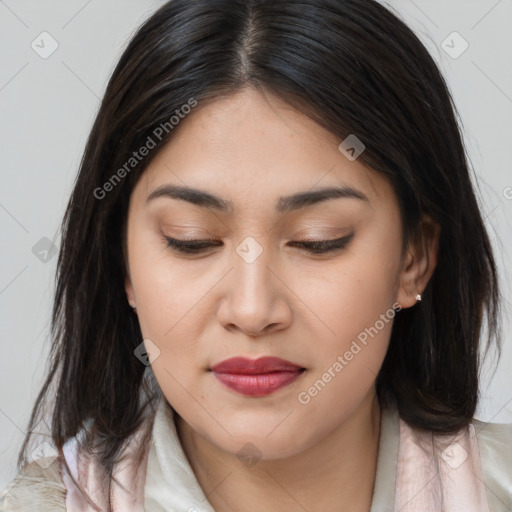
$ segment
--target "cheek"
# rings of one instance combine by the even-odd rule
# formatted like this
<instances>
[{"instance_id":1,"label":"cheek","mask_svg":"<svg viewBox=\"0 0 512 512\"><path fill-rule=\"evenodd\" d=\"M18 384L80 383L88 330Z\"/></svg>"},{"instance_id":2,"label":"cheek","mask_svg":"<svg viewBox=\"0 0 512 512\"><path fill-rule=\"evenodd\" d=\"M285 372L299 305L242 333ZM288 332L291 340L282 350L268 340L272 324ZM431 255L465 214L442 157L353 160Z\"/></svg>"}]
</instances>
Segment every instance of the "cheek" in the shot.
<instances>
[{"instance_id":1,"label":"cheek","mask_svg":"<svg viewBox=\"0 0 512 512\"><path fill-rule=\"evenodd\" d=\"M300 401L314 417L316 412L325 415L335 422L352 407L356 407L372 387L385 357L396 312L393 307L396 278L400 260L400 238L393 232L381 231L380 235L376 232L361 238L358 244L353 246L328 273L322 281L312 281L306 295L316 306L318 313L325 325L322 342L317 345L315 364L307 380L301 389L302 397ZM343 408L332 408L333 403L343 404Z\"/></svg>"},{"instance_id":2,"label":"cheek","mask_svg":"<svg viewBox=\"0 0 512 512\"><path fill-rule=\"evenodd\" d=\"M131 280L135 291L137 304L137 314L143 337L152 340L157 346L167 361L172 361L175 367L196 356L196 344L201 326L195 322L190 322L190 315L194 315L210 285L203 279L194 279L194 276L184 270L185 266L173 261L169 251L165 246L165 242L155 242L155 235L142 232L133 237L133 243L130 248L130 266Z\"/></svg>"},{"instance_id":3,"label":"cheek","mask_svg":"<svg viewBox=\"0 0 512 512\"><path fill-rule=\"evenodd\" d=\"M373 386L387 351L392 327L396 312L393 308L393 281L390 270L382 273L382 267L371 254L358 253L337 275L336 280L330 280L328 284L312 286L310 298L314 288L317 298L317 309L326 327L321 331L325 333L315 348L314 364L297 397L299 410L307 411L310 418L324 417L326 433L329 428L343 420L357 407Z\"/></svg>"},{"instance_id":4,"label":"cheek","mask_svg":"<svg viewBox=\"0 0 512 512\"><path fill-rule=\"evenodd\" d=\"M395 300L395 293L400 257L400 239L390 232L390 236L366 236L341 256L339 260L328 269L305 284L302 292L308 303L314 305L314 309L324 324L327 341L331 340L328 346L334 345L340 349L366 329L374 325L383 314L393 317L392 307ZM383 328L380 321L378 325L388 336L391 322Z\"/></svg>"}]
</instances>

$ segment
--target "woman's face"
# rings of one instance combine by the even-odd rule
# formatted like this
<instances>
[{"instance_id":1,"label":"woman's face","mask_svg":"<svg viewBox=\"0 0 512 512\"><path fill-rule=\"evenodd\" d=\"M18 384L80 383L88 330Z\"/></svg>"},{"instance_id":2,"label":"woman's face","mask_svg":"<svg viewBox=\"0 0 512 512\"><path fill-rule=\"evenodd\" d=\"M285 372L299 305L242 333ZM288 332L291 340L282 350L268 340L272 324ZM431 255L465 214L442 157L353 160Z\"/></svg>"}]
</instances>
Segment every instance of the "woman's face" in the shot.
<instances>
[{"instance_id":1,"label":"woman's face","mask_svg":"<svg viewBox=\"0 0 512 512\"><path fill-rule=\"evenodd\" d=\"M369 395L373 396L375 379L386 353L397 300L404 308L413 304L417 290L403 290L410 271L401 269L402 232L397 198L386 180L356 160L350 160L337 148L341 140L276 97L247 88L236 95L199 106L180 122L171 142L160 151L140 179L131 196L128 219L127 240L129 275L126 280L126 292L136 311L157 380L168 402L196 432L227 452L236 453L249 442L257 446L265 460L287 457L313 446L342 424ZM276 377L225 374L216 376L211 367L237 355L253 360L267 355L282 358L305 370L279 372ZM213 239L215 244L195 253L182 253L168 245L167 237L182 240ZM319 255L293 242L342 239L344 246ZM200 196L172 197L171 187L188 187L217 198L196 200ZM310 195L322 189L349 187L352 192L321 196ZM272 390L270 384L289 379L288 384ZM304 200L284 199L306 193Z\"/></svg>"}]
</instances>

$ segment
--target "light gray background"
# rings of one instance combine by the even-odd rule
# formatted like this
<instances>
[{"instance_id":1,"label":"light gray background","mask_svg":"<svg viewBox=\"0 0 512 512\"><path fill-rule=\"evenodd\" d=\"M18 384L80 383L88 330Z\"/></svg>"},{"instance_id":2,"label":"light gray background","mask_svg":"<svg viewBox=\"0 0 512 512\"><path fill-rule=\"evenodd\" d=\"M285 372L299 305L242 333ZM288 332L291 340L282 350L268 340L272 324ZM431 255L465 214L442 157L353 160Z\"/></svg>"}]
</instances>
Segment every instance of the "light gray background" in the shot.
<instances>
[{"instance_id":1,"label":"light gray background","mask_svg":"<svg viewBox=\"0 0 512 512\"><path fill-rule=\"evenodd\" d=\"M86 139L110 74L124 47L138 25L164 2L145 0L46 0L0 0L0 45L1 49L0 90L1 189L0 194L1 262L0 269L0 335L3 356L0 361L0 490L16 475L15 461L34 400L41 384L49 346L47 342L56 258L50 251L47 262L41 261L46 238L59 245L58 229L79 164ZM482 400L476 415L481 420L512 423L512 373L509 368L512 361L511 303L512 261L512 122L512 0L396 0L390 2L426 45L446 77L462 118L467 147L478 177L483 209L496 252L505 297L503 355L493 380L489 371L493 358L488 360L481 384ZM46 30L57 43L59 48L45 60L30 46L34 40L39 52L51 49L49 36L39 36ZM444 48L449 45L453 54L463 48L456 36L450 36L456 30L470 46L457 58L450 57Z\"/></svg>"}]
</instances>

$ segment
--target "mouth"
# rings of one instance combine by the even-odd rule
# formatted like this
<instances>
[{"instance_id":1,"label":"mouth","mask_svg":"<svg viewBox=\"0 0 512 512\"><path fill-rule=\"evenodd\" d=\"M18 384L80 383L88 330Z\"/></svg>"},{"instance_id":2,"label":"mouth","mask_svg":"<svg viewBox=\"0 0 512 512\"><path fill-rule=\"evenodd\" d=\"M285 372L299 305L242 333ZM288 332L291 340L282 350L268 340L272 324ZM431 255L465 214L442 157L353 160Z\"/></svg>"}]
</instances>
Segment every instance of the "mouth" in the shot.
<instances>
[{"instance_id":1,"label":"mouth","mask_svg":"<svg viewBox=\"0 0 512 512\"><path fill-rule=\"evenodd\" d=\"M292 362L276 357L264 357L254 360L243 357L234 357L226 360L213 366L211 370L217 379L224 385L230 389L241 394L249 396L264 396L272 393L294 382L306 369Z\"/></svg>"}]
</instances>

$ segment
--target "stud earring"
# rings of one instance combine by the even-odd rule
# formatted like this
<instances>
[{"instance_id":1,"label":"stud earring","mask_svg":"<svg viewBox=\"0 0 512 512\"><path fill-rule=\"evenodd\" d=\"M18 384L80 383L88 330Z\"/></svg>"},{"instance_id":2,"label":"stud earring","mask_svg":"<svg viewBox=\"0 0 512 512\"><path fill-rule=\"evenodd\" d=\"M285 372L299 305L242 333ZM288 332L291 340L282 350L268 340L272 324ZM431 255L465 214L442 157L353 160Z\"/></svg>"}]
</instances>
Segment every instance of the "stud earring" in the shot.
<instances>
[{"instance_id":1,"label":"stud earring","mask_svg":"<svg viewBox=\"0 0 512 512\"><path fill-rule=\"evenodd\" d=\"M416 298L417 301L421 301L422 299L422 298L421 294L417 294L415 298Z\"/></svg>"}]
</instances>

